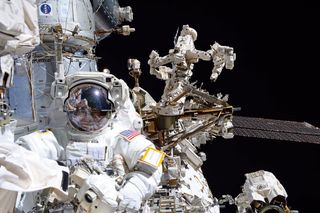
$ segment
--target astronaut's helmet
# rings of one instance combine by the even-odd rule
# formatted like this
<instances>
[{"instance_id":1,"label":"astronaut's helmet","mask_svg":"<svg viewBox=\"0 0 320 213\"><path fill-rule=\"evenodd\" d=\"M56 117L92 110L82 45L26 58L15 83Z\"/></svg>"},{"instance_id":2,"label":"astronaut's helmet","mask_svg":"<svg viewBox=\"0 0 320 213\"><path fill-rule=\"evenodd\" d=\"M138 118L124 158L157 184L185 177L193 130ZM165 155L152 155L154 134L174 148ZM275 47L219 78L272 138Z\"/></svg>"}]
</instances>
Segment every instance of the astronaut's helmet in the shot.
<instances>
[{"instance_id":1,"label":"astronaut's helmet","mask_svg":"<svg viewBox=\"0 0 320 213\"><path fill-rule=\"evenodd\" d=\"M114 103L109 99L108 95L108 91L106 88L96 84L90 83L82 83L84 84L79 84L70 89L69 95L64 104L64 109L67 113L70 125L77 130L84 132L97 132L103 129L106 125L111 116L111 115L114 110Z\"/></svg>"}]
</instances>

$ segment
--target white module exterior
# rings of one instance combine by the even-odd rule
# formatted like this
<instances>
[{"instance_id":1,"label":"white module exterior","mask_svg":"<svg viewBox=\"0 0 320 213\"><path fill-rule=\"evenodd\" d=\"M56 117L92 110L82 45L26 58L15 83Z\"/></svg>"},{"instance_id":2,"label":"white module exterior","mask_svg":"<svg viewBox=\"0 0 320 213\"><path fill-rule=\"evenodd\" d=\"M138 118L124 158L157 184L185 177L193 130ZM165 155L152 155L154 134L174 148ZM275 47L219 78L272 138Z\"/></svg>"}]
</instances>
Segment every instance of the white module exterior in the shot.
<instances>
[{"instance_id":1,"label":"white module exterior","mask_svg":"<svg viewBox=\"0 0 320 213\"><path fill-rule=\"evenodd\" d=\"M78 49L87 49L91 48L94 44L95 36L94 37L95 25L92 8L90 0L58 0L60 1L52 0L40 0L37 5L38 9L39 23L41 38L44 42L53 42L54 38L54 34L52 32L52 27L59 25L62 27L63 33L66 37L66 41L64 41L64 45L74 47Z\"/></svg>"}]
</instances>

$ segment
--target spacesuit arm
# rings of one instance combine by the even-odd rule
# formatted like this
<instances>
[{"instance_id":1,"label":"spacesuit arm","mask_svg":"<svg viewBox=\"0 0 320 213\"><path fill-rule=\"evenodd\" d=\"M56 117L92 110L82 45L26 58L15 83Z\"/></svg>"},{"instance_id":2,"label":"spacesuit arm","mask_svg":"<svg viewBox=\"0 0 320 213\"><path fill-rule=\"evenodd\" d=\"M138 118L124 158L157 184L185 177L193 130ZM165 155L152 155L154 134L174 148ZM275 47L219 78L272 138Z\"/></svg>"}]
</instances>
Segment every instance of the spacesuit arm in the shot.
<instances>
[{"instance_id":1,"label":"spacesuit arm","mask_svg":"<svg viewBox=\"0 0 320 213\"><path fill-rule=\"evenodd\" d=\"M146 152L152 152L156 150L153 144L143 136L136 132L137 133L133 133L127 137L120 135L116 144L115 150L114 154L119 154L123 156L126 163L129 169L130 173L126 177L126 181L123 187L120 191L120 208L124 209L128 209L135 210L139 209L142 201L147 199L153 195L160 181L162 174L162 154L153 153L156 159L155 166L147 167L149 166L144 164L144 158L149 154Z\"/></svg>"},{"instance_id":2,"label":"spacesuit arm","mask_svg":"<svg viewBox=\"0 0 320 213\"><path fill-rule=\"evenodd\" d=\"M126 184L120 190L118 198L120 201L119 206L119 210L136 211L140 209L142 201L144 201L148 199L154 194L158 184L162 175L162 169L155 171L151 176L143 172L135 172L129 173L128 177L124 184Z\"/></svg>"}]
</instances>

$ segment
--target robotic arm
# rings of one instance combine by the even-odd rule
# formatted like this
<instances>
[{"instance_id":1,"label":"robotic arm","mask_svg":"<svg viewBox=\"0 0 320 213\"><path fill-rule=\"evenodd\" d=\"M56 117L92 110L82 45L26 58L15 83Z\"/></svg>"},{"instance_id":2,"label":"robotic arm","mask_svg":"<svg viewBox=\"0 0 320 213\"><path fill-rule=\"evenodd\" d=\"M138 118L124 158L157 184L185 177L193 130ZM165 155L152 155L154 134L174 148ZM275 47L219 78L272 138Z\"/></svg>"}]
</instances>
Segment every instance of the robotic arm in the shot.
<instances>
[{"instance_id":1,"label":"robotic arm","mask_svg":"<svg viewBox=\"0 0 320 213\"><path fill-rule=\"evenodd\" d=\"M236 55L233 51L233 48L227 46L223 46L217 43L217 42L212 45L210 50L206 51L198 50L195 47L194 42L197 38L197 32L192 28L187 25L184 25L175 45L174 49L169 50L169 54L165 56L161 57L159 55L156 51L152 51L149 57L150 73L157 76L158 79L166 80L170 77L168 74L176 70L185 70L190 69L190 73L193 68L195 62L196 64L200 59L206 61L213 60L214 66L210 79L214 81L216 80L224 67L227 69L233 69L235 58L236 60ZM178 67L178 68L173 67L171 68L163 65L171 63Z\"/></svg>"}]
</instances>

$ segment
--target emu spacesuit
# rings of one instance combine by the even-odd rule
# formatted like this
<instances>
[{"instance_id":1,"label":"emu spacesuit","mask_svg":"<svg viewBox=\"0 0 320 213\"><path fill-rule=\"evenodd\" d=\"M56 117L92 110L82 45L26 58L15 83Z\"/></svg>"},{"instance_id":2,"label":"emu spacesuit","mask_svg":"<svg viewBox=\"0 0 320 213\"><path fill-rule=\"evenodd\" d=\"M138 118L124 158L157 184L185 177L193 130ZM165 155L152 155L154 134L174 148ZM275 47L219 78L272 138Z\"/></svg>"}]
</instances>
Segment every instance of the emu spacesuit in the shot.
<instances>
[{"instance_id":1,"label":"emu spacesuit","mask_svg":"<svg viewBox=\"0 0 320 213\"><path fill-rule=\"evenodd\" d=\"M35 132L19 138L16 143L38 154L38 158L57 160L66 160L66 164L70 167L81 163L81 159L86 156L97 162L101 162L105 165L113 165L115 158L123 160L123 165L121 181L118 191L109 185L115 186L115 180L108 177L107 173L103 171L105 167L101 166L98 173L93 172L87 175L79 186L79 192L76 196L80 202L87 196L87 191L91 189L99 201L98 205L100 210L96 212L105 211L112 212L116 210L137 211L141 206L142 201L147 199L154 193L162 175L162 168L161 164L164 154L154 148L152 143L139 133L143 122L136 112L129 97L129 90L126 84L112 75L105 73L91 72L89 73L80 73L66 77L66 85L70 89L66 93L64 103L63 112L59 112L53 100L52 120L54 120L54 134L48 130ZM80 203L78 211L94 211L86 200L84 204ZM59 143L57 139L67 138L69 144ZM29 191L28 186L23 186L20 190ZM3 175L1 182L10 182ZM58 177L57 182L61 181L62 177ZM67 115L63 118L61 114ZM16 152L12 148L11 152ZM27 168L24 172L28 172Z\"/></svg>"},{"instance_id":2,"label":"emu spacesuit","mask_svg":"<svg viewBox=\"0 0 320 213\"><path fill-rule=\"evenodd\" d=\"M92 155L96 160L106 160L107 164L114 162L114 158L122 157L129 172L124 178L128 180L120 190L120 201L119 206L120 210L139 210L141 201L148 198L154 193L162 175L162 169L161 162L164 156L162 153L154 149L154 145L142 135L139 133L142 127L142 120L136 112L132 103L129 97L129 90L124 81L118 79L111 74L101 73L96 73L95 80L89 78L95 73L82 73L66 79L67 84L71 85L71 89L64 105L69 121L67 125L69 130L68 137L71 142L67 147L67 158L74 163L79 155L79 153ZM84 83L83 80L72 82L67 80L77 78L81 79L85 76L90 83ZM104 151L107 146L106 156L104 156Z\"/></svg>"}]
</instances>

